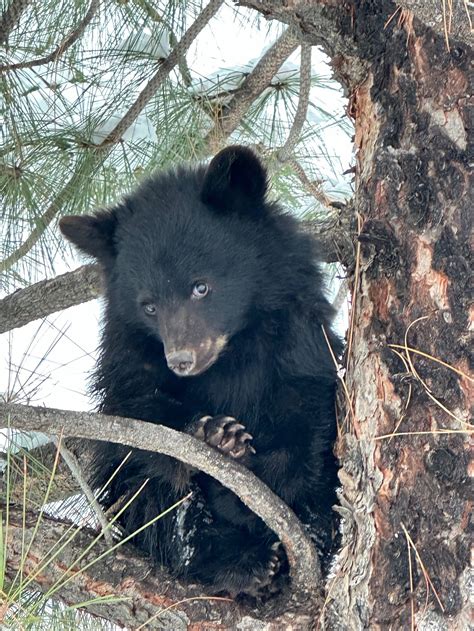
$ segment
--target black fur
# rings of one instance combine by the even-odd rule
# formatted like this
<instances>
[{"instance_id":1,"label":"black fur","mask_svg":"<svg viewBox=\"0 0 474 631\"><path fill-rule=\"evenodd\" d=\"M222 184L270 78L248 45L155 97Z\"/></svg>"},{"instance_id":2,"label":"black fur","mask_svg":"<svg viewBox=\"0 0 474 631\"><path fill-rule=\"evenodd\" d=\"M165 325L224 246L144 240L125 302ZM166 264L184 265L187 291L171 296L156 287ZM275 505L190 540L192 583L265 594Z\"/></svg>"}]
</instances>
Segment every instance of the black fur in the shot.
<instances>
[{"instance_id":1,"label":"black fur","mask_svg":"<svg viewBox=\"0 0 474 631\"><path fill-rule=\"evenodd\" d=\"M101 354L93 386L100 399L100 411L160 423L192 433L243 462L288 503L304 520L310 521L324 550L330 547L336 468L332 447L335 436L334 392L335 371L321 327L325 327L337 355L341 344L330 331L331 309L324 296L311 240L299 231L297 221L266 200L267 174L252 152L242 147L230 147L219 153L208 167L182 168L153 176L116 207L91 217L64 217L60 230L84 252L98 259L105 271L107 302ZM175 513L164 517L135 537L136 544L178 573L203 582L216 591L257 593L276 567L274 535L230 493L213 480L165 456L134 450L101 498L106 507L130 497L145 479L150 478L139 498L121 515L120 524L130 533L181 498L192 485L197 497L184 520ZM97 443L92 481L97 488L106 483L129 449L112 444ZM196 356L195 373L179 377L166 364L171 352L187 348ZM207 296L195 299L193 285L203 281L211 288ZM154 305L155 313L146 315L144 305ZM229 415L236 420L212 419L219 415ZM182 545L189 538L189 549ZM198 421L207 414L211 419Z\"/></svg>"}]
</instances>

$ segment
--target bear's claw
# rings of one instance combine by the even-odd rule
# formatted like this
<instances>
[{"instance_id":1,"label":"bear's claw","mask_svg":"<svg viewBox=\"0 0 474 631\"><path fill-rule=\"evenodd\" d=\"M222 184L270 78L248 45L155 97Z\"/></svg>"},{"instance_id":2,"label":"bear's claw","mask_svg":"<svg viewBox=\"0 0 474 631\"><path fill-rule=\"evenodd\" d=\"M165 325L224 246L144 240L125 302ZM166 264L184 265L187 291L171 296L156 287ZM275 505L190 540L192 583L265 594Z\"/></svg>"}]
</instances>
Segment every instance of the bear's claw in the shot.
<instances>
[{"instance_id":1,"label":"bear's claw","mask_svg":"<svg viewBox=\"0 0 474 631\"><path fill-rule=\"evenodd\" d=\"M265 567L253 578L252 583L245 591L248 595L260 600L261 599L265 600L272 595L281 591L282 586L279 574L284 565L285 555L281 541L276 541L271 547L270 557Z\"/></svg>"},{"instance_id":2,"label":"bear's claw","mask_svg":"<svg viewBox=\"0 0 474 631\"><path fill-rule=\"evenodd\" d=\"M238 422L235 418L224 415L219 415L215 416L205 416L199 419L194 433L195 437L218 449L218 450L235 458L240 458L247 453L255 453L255 449L248 442L253 439L252 435L245 431L245 426Z\"/></svg>"}]
</instances>

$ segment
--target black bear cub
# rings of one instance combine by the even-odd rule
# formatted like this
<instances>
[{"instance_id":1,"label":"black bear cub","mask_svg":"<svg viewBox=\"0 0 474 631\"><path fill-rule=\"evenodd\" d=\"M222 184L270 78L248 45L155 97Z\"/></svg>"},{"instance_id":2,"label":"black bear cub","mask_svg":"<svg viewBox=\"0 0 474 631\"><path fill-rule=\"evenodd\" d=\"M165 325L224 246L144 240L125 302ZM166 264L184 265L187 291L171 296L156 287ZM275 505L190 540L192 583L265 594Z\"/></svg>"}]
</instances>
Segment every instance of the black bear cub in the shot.
<instances>
[{"instance_id":1,"label":"black bear cub","mask_svg":"<svg viewBox=\"0 0 474 631\"><path fill-rule=\"evenodd\" d=\"M332 450L336 427L334 407L335 370L322 330L323 326L337 355L341 344L330 331L331 308L324 296L311 238L301 233L295 220L267 198L267 173L258 158L246 147L232 146L221 151L206 165L156 174L111 209L89 216L66 216L59 222L62 233L84 253L97 259L104 271L106 294L105 326L94 386L103 413L157 422L194 435L249 468L280 496L308 524L321 550L327 551L331 544L336 481L336 465ZM123 529L131 533L194 489L193 500L186 510L173 511L137 535L134 543L179 575L205 583L212 592L259 595L270 590L281 556L274 534L233 495L212 479L168 457L135 449L100 498L105 507L122 506L148 478L139 496L118 518ZM102 488L122 462L129 448L97 441L94 445L93 487Z\"/></svg>"}]
</instances>

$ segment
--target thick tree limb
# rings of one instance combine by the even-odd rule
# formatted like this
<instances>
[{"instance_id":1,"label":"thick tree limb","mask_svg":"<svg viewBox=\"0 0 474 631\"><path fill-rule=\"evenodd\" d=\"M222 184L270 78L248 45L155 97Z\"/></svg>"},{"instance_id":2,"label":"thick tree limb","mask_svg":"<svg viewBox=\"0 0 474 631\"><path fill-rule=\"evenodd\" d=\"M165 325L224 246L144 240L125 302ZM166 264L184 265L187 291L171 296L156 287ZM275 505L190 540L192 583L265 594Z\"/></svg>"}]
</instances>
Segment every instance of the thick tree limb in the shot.
<instances>
[{"instance_id":1,"label":"thick tree limb","mask_svg":"<svg viewBox=\"0 0 474 631\"><path fill-rule=\"evenodd\" d=\"M101 292L100 271L98 265L89 264L51 279L41 281L23 289L20 289L0 300L0 334L25 325L34 320L45 317L56 312L97 298ZM347 266L351 266L353 255L353 247L349 236L350 232L350 210L347 208L340 212L340 223L327 229L312 221L302 221L303 230L313 236L322 261L327 262L341 262Z\"/></svg>"},{"instance_id":2,"label":"thick tree limb","mask_svg":"<svg viewBox=\"0 0 474 631\"><path fill-rule=\"evenodd\" d=\"M47 564L42 561L52 557L51 550L58 550L57 543L59 539L65 540L70 524L43 516L26 559L22 563L22 553L32 539L37 517L36 513L26 512L26 528L23 527L23 509L11 506L7 533L6 578L12 582L23 565L23 578L34 577L31 587L38 587L45 593L59 581L59 587L53 596L72 606L80 602L89 602L85 609L92 614L97 615L128 629L142 628L147 630L170 629L174 631L206 631L210 629L252 631L274 631L292 629L303 631L310 628L315 615L308 609L296 609L289 603L283 613L278 613L277 602L257 611L248 609L233 602L217 600L202 595L202 587L183 583L171 577L163 570L150 567L149 561L129 545L122 546L109 554L103 540L98 540L84 558L77 562L80 555L93 542L95 535L86 530L78 530L73 540L66 546ZM95 598L124 598L118 601L94 603ZM105 555L98 562L85 568L102 554ZM65 574L67 568L75 569ZM25 548L21 545L24 537Z\"/></svg>"},{"instance_id":3,"label":"thick tree limb","mask_svg":"<svg viewBox=\"0 0 474 631\"><path fill-rule=\"evenodd\" d=\"M292 2L285 2L281 0L238 0L237 5L254 9L270 19L276 19L297 29L301 39L315 45L322 45L326 53L332 57L338 55L343 55L355 58L358 52L354 40L346 34L353 18L351 3L335 0L299 0Z\"/></svg>"},{"instance_id":4,"label":"thick tree limb","mask_svg":"<svg viewBox=\"0 0 474 631\"><path fill-rule=\"evenodd\" d=\"M33 320L44 317L56 312L88 301L98 297L101 290L100 273L97 265L89 264L51 279L44 280L23 289L20 289L0 300L0 333L22 326Z\"/></svg>"},{"instance_id":5,"label":"thick tree limb","mask_svg":"<svg viewBox=\"0 0 474 631\"><path fill-rule=\"evenodd\" d=\"M0 404L0 418L5 426L30 431L39 431L49 434L58 434L61 430L65 436L108 441L167 455L177 459L208 474L235 493L245 505L262 519L284 545L289 561L293 601L302 603L319 598L321 586L320 568L315 549L301 524L288 506L245 467L225 457L205 444L190 436L162 426L135 420L98 414L67 411L22 405Z\"/></svg>"}]
</instances>

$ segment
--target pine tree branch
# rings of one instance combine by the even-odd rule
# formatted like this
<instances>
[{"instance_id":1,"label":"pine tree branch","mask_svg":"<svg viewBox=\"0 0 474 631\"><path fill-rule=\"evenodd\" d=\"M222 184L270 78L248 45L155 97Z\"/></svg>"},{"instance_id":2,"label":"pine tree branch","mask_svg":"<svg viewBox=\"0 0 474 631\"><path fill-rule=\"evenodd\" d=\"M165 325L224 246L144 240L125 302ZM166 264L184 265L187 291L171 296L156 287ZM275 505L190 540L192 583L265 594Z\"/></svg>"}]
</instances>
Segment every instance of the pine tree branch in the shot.
<instances>
[{"instance_id":1,"label":"pine tree branch","mask_svg":"<svg viewBox=\"0 0 474 631\"><path fill-rule=\"evenodd\" d=\"M34 320L45 317L59 311L97 298L101 292L100 266L93 264L89 264L51 279L41 281L23 289L18 290L0 300L0 334L25 325ZM315 246L321 261L328 262L340 262L347 267L351 268L353 257L353 248L350 236L351 232L350 224L351 216L349 208L342 210L340 225L333 225L330 229L313 221L302 221L302 229L315 239Z\"/></svg>"},{"instance_id":2,"label":"pine tree branch","mask_svg":"<svg viewBox=\"0 0 474 631\"><path fill-rule=\"evenodd\" d=\"M14 30L21 17L21 16L32 0L12 0L3 13L0 19L0 43L7 44L10 33Z\"/></svg>"},{"instance_id":3,"label":"pine tree branch","mask_svg":"<svg viewBox=\"0 0 474 631\"><path fill-rule=\"evenodd\" d=\"M88 10L84 17L74 30L70 32L57 47L56 49L47 55L37 59L13 64L0 65L0 73L12 70L27 68L31 68L39 65L43 65L55 61L81 37L96 13L100 4L100 0L91 0Z\"/></svg>"},{"instance_id":4,"label":"pine tree branch","mask_svg":"<svg viewBox=\"0 0 474 631\"><path fill-rule=\"evenodd\" d=\"M303 168L297 160L291 157L294 149L299 140L302 129L306 119L309 101L311 85L311 52L312 46L304 42L301 47L300 82L300 91L297 109L294 120L287 139L284 145L276 153L276 157L279 162L289 164L307 192L311 195L322 205L328 208L332 207L332 201L324 192L322 188L310 181Z\"/></svg>"},{"instance_id":5,"label":"pine tree branch","mask_svg":"<svg viewBox=\"0 0 474 631\"><path fill-rule=\"evenodd\" d=\"M125 131L131 126L165 80L171 71L184 55L197 36L217 12L223 3L223 0L211 0L184 35L180 41L170 54L162 63L158 70L118 124L103 141L100 146L105 146L116 143L122 136Z\"/></svg>"},{"instance_id":6,"label":"pine tree branch","mask_svg":"<svg viewBox=\"0 0 474 631\"><path fill-rule=\"evenodd\" d=\"M122 119L100 145L88 147L87 159L79 159L79 164L72 176L44 213L36 219L36 225L30 234L20 246L0 263L0 273L7 271L33 248L60 211L62 206L73 197L82 183L84 177L88 177L104 162L116 143L120 141L123 134L133 123L164 81L170 72L190 46L194 40L223 3L223 0L211 0L184 35L176 47L162 64L160 68Z\"/></svg>"},{"instance_id":7,"label":"pine tree branch","mask_svg":"<svg viewBox=\"0 0 474 631\"><path fill-rule=\"evenodd\" d=\"M224 105L216 120L213 128L204 139L204 143L211 153L218 151L224 142L237 127L253 102L269 85L273 77L283 63L296 48L299 42L294 28L288 28L268 50L258 62L254 68L246 77L228 104Z\"/></svg>"},{"instance_id":8,"label":"pine tree branch","mask_svg":"<svg viewBox=\"0 0 474 631\"><path fill-rule=\"evenodd\" d=\"M320 569L316 552L305 530L289 507L252 473L242 465L228 458L193 437L167 427L141 421L106 415L10 404L0 404L0 417L2 425L29 431L36 431L80 438L102 440L167 455L206 473L234 492L247 507L262 519L271 530L275 532L285 548L290 566L291 588L294 601L303 603L320 595Z\"/></svg>"},{"instance_id":9,"label":"pine tree branch","mask_svg":"<svg viewBox=\"0 0 474 631\"><path fill-rule=\"evenodd\" d=\"M159 24L163 24L169 33L169 40L172 47L176 48L178 44L178 40L170 26L162 17L158 11L146 0L134 0L135 4L141 8L148 16L151 20ZM177 63L185 85L188 87L192 84L192 79L189 68L187 64L186 55L182 53Z\"/></svg>"},{"instance_id":10,"label":"pine tree branch","mask_svg":"<svg viewBox=\"0 0 474 631\"><path fill-rule=\"evenodd\" d=\"M77 194L77 190L82 186L84 181L87 177L91 177L94 172L105 159L108 153L104 151L100 152L93 152L89 151L87 156L82 156L79 160L78 166L62 190L58 193L44 213L35 220L36 225L22 244L8 256L4 260L0 261L0 273L6 272L33 248L65 204Z\"/></svg>"},{"instance_id":11,"label":"pine tree branch","mask_svg":"<svg viewBox=\"0 0 474 631\"><path fill-rule=\"evenodd\" d=\"M294 120L287 139L283 147L277 151L277 159L281 162L285 162L291 155L295 147L299 140L300 136L307 114L311 85L311 45L304 43L301 46L300 79L300 91L298 104Z\"/></svg>"}]
</instances>

